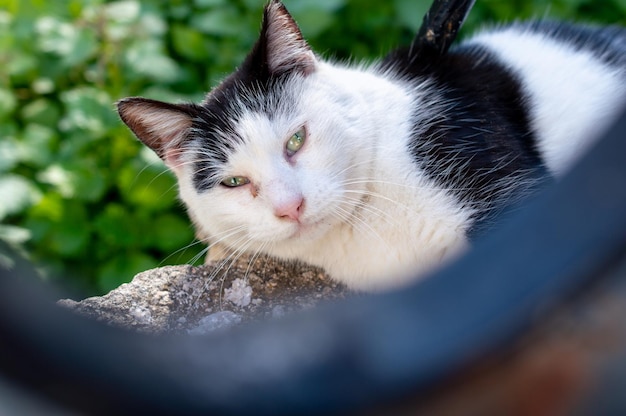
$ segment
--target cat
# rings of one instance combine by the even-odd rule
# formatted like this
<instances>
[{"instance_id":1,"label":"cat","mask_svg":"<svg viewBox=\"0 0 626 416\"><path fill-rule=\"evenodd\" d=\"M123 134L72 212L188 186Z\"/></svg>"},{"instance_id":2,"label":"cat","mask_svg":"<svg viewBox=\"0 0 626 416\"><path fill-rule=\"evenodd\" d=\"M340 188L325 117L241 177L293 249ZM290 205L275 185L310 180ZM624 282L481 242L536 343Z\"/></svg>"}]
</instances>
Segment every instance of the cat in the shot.
<instances>
[{"instance_id":1,"label":"cat","mask_svg":"<svg viewBox=\"0 0 626 416\"><path fill-rule=\"evenodd\" d=\"M616 27L596 27L541 21L505 25L483 31L454 47L446 54L430 60L418 59L411 47L401 48L375 63L355 65L330 62L313 53L296 24L281 1L272 0L265 7L260 37L241 66L210 92L201 104L172 104L139 97L124 98L117 103L120 117L141 141L154 150L177 177L180 196L202 239L227 248L233 254L253 253L309 263L323 268L331 277L357 291L378 291L406 285L466 250L475 236L492 226L504 211L552 179L559 179L615 118L626 98L626 30Z\"/></svg>"}]
</instances>

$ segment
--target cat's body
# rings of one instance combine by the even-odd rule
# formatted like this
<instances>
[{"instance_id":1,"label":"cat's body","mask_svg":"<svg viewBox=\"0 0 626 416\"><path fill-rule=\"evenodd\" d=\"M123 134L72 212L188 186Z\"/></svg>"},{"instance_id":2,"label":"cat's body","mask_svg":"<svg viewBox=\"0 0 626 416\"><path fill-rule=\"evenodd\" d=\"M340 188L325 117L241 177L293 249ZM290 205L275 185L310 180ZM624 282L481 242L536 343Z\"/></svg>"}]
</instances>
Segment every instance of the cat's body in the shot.
<instances>
[{"instance_id":1,"label":"cat's body","mask_svg":"<svg viewBox=\"0 0 626 416\"><path fill-rule=\"evenodd\" d=\"M268 6L260 39L242 66L207 96L203 104L172 105L134 97L119 102L120 115L133 131L165 160L178 178L181 196L201 236L230 248L235 253L262 253L321 266L333 277L357 289L372 290L396 286L428 271L467 246L470 235L488 224L498 212L535 189L545 178L562 175L618 113L626 97L626 32L622 29L592 29L546 23L519 24L481 34L431 62L416 60L410 48L393 52L384 60L367 67L337 65L320 60L311 51L281 3L273 0Z\"/></svg>"}]
</instances>

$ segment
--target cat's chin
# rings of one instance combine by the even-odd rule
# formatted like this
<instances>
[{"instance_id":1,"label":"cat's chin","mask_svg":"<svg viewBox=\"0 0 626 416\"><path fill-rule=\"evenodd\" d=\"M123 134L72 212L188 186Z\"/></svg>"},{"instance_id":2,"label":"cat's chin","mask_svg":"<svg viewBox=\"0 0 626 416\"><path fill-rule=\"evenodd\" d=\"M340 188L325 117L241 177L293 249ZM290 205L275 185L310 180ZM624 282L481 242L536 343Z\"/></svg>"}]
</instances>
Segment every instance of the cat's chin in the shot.
<instances>
[{"instance_id":1,"label":"cat's chin","mask_svg":"<svg viewBox=\"0 0 626 416\"><path fill-rule=\"evenodd\" d=\"M294 240L299 241L311 241L316 240L324 236L332 226L327 220L320 220L304 221L293 224L284 241L288 241L293 242Z\"/></svg>"},{"instance_id":2,"label":"cat's chin","mask_svg":"<svg viewBox=\"0 0 626 416\"><path fill-rule=\"evenodd\" d=\"M299 223L293 237L296 238L315 239L320 237L325 234L328 229L328 225L321 221L316 222L308 223Z\"/></svg>"}]
</instances>

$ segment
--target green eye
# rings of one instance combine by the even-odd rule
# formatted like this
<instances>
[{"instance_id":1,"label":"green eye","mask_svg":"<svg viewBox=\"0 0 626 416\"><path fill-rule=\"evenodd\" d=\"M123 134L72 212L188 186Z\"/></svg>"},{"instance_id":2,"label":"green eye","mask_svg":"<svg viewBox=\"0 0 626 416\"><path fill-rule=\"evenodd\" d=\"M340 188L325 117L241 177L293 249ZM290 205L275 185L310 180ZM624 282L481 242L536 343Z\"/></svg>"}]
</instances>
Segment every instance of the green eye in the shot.
<instances>
[{"instance_id":1,"label":"green eye","mask_svg":"<svg viewBox=\"0 0 626 416\"><path fill-rule=\"evenodd\" d=\"M241 176L233 176L235 177L231 177L227 178L221 182L221 184L227 187L237 187L245 185L249 183L250 183L249 179L245 177Z\"/></svg>"},{"instance_id":2,"label":"green eye","mask_svg":"<svg viewBox=\"0 0 626 416\"><path fill-rule=\"evenodd\" d=\"M304 127L303 127L291 136L291 138L287 141L286 146L287 153L290 157L300 150L304 143L306 134Z\"/></svg>"}]
</instances>

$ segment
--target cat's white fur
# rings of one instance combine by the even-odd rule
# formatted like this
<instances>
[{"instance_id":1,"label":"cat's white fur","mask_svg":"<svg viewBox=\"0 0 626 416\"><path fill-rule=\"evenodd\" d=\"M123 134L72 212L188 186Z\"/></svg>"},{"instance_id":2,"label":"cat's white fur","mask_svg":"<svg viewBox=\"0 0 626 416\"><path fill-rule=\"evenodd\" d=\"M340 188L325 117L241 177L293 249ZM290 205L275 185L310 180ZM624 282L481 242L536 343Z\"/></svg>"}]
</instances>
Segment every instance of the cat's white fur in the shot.
<instances>
[{"instance_id":1,"label":"cat's white fur","mask_svg":"<svg viewBox=\"0 0 626 416\"><path fill-rule=\"evenodd\" d=\"M439 189L416 166L407 151L411 131L410 108L421 108L425 120L446 113L446 104L420 101L429 85L427 81L415 87L366 68L348 68L317 61L315 72L285 88L297 89L298 102L288 116L269 121L267 117L256 113L245 114L237 127L239 136L249 139L231 157L225 174L249 177L257 190L251 191L248 186L234 189L219 187L199 195L191 182L192 172L179 173L181 195L200 228L217 241L250 252L259 251L283 258L300 260L323 267L331 276L355 289L374 290L398 286L440 264L465 247L468 220L472 212L443 189ZM549 168L555 174L561 175L612 119L624 98L624 74L610 69L586 52L578 52L540 35L511 30L481 34L473 40L497 54L504 63L519 75L532 100L532 121ZM306 144L290 164L282 154L287 139L304 124L308 133ZM305 202L300 224L274 215L276 207L302 196Z\"/></svg>"},{"instance_id":2,"label":"cat's white fur","mask_svg":"<svg viewBox=\"0 0 626 416\"><path fill-rule=\"evenodd\" d=\"M407 150L411 135L410 108L423 107L424 121L446 108L420 101L428 82L415 87L362 68L352 69L318 61L315 72L285 87L298 90L299 101L289 115L272 121L258 113L245 114L236 128L239 135L247 139L231 156L225 174L249 177L253 185L231 189L220 187L198 194L192 182L191 164L178 174L181 196L201 229L221 243L250 252L259 251L283 258L300 260L323 267L331 275L354 289L375 290L400 285L440 264L466 246L466 229L471 212L443 189L439 189L416 167ZM624 95L614 94L616 90L624 90L623 75L607 69L586 53L578 53L538 35L511 31L482 34L474 40L493 51L520 76L533 97L533 122L550 169L560 174L610 120ZM307 141L291 163L284 158L283 149L288 138L304 124L307 130ZM299 222L288 221L275 215L276 206L304 197L304 210Z\"/></svg>"},{"instance_id":3,"label":"cat's white fur","mask_svg":"<svg viewBox=\"0 0 626 416\"><path fill-rule=\"evenodd\" d=\"M441 105L421 101L423 90L431 87L426 83L412 88L400 80L392 81L372 72L335 66L319 61L316 71L285 88L297 88L299 100L289 116L269 121L266 116L256 113L245 113L237 127L239 136L251 139L232 153L225 174L247 176L254 185L231 189L220 186L199 195L192 182L192 165L182 165L187 171L179 172L180 194L201 229L218 241L250 252L261 251L282 258L297 259L323 267L330 275L355 289L370 290L393 287L406 282L415 275L431 269L464 247L466 227L472 212L462 206L444 189L440 189L418 170L407 149L412 129L410 111L416 105L422 107L425 121L446 110ZM276 205L304 195L304 210L299 223L277 217L274 213ZM307 141L291 163L285 159L283 149L288 138L304 124L307 131Z\"/></svg>"},{"instance_id":4,"label":"cat's white fur","mask_svg":"<svg viewBox=\"0 0 626 416\"><path fill-rule=\"evenodd\" d=\"M409 82L376 67L352 67L328 63L313 56L278 1L268 4L269 12L280 14L270 29L287 32L286 44L280 44L282 37L269 33L270 46L276 53L267 65L275 70L296 70L270 98L279 108L271 117L241 102L233 133L242 139L229 154L227 163L219 171L220 178L235 176L247 177L251 183L240 187L213 186L198 192L194 178L197 157L202 157L203 149L186 147L162 156L178 178L181 196L201 235L212 243L228 247L235 256L244 253L265 253L282 258L299 260L322 267L334 278L357 290L377 290L402 285L448 260L467 246L466 236L475 209L462 202L451 190L438 187L417 165L409 151L413 138L426 131L430 122L441 121L454 112L454 104L439 98L432 81ZM546 36L513 28L482 33L467 42L484 46L518 77L529 100L531 124L548 168L559 177L615 117L626 97L625 69L605 65L588 52L578 51ZM137 110L122 108L122 117L149 146L164 150L146 133L160 127L172 137L187 131L190 121L174 110L167 121L154 111L155 105L138 102ZM286 142L304 126L307 133L303 147L290 158L285 155ZM419 109L416 121L413 109Z\"/></svg>"},{"instance_id":5,"label":"cat's white fur","mask_svg":"<svg viewBox=\"0 0 626 416\"><path fill-rule=\"evenodd\" d=\"M560 176L570 167L609 126L623 106L626 95L626 68L610 67L603 63L589 51L578 51L571 45L561 42L541 33L525 31L514 26L507 29L482 33L474 37L473 42L483 45L496 54L506 66L519 76L525 91L531 98L531 122L537 134L538 145L548 167L553 174Z\"/></svg>"}]
</instances>

